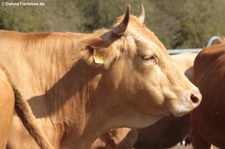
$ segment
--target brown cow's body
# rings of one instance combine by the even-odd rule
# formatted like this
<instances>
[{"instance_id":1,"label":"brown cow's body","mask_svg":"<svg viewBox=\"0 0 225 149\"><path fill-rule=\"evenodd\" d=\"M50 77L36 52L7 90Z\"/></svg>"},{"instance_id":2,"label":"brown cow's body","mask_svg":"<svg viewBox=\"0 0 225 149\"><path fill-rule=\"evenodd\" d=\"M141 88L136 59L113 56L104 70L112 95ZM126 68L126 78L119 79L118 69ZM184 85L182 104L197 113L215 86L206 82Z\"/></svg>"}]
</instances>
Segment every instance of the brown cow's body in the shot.
<instances>
[{"instance_id":1,"label":"brown cow's body","mask_svg":"<svg viewBox=\"0 0 225 149\"><path fill-rule=\"evenodd\" d=\"M199 105L201 98L199 91L177 68L165 48L155 35L143 25L143 17L138 18L130 15L129 8L125 16L119 18L115 26L112 30L101 30L93 34L59 33L37 33L29 34L14 32L0 31L0 57L12 75L12 78L26 100L28 100L33 112L38 119L37 123L43 130L55 149L89 149L96 138L112 128L126 127L137 128L142 128L152 124L170 113L177 116L181 116L189 112ZM9 149L36 149L38 148L26 132L17 117L13 117L13 126L9 137L8 146Z\"/></svg>"},{"instance_id":2,"label":"brown cow's body","mask_svg":"<svg viewBox=\"0 0 225 149\"><path fill-rule=\"evenodd\" d=\"M180 142L190 133L191 129L190 119L190 115L186 115L182 117L175 117L171 115L162 119L153 125L149 127L139 130L138 131L138 139L134 146L137 149L161 149L170 148L174 146L178 143Z\"/></svg>"},{"instance_id":3,"label":"brown cow's body","mask_svg":"<svg viewBox=\"0 0 225 149\"><path fill-rule=\"evenodd\" d=\"M224 84L225 78L225 40L222 43L203 49L196 58L194 65L194 69L193 82L199 87L201 92L203 96L203 100L201 104L197 109L193 111L192 115L194 131L194 137L193 146L197 149L209 149L212 144L221 148L225 148L225 91L225 82Z\"/></svg>"}]
</instances>

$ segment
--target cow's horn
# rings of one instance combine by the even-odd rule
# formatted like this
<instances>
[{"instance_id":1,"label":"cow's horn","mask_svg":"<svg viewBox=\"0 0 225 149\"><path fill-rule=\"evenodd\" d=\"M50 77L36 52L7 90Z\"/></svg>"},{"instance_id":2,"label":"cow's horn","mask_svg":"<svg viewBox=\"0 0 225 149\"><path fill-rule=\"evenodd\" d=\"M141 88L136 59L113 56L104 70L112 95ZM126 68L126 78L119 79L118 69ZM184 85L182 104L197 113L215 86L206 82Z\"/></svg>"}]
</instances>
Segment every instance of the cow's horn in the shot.
<instances>
[{"instance_id":1,"label":"cow's horn","mask_svg":"<svg viewBox=\"0 0 225 149\"><path fill-rule=\"evenodd\" d=\"M138 18L141 23L144 24L145 18L145 12L143 4L141 4L141 12L139 17Z\"/></svg>"},{"instance_id":2,"label":"cow's horn","mask_svg":"<svg viewBox=\"0 0 225 149\"><path fill-rule=\"evenodd\" d=\"M117 35L123 35L127 28L129 22L130 12L130 5L127 6L127 11L121 23L113 28L113 33Z\"/></svg>"}]
</instances>

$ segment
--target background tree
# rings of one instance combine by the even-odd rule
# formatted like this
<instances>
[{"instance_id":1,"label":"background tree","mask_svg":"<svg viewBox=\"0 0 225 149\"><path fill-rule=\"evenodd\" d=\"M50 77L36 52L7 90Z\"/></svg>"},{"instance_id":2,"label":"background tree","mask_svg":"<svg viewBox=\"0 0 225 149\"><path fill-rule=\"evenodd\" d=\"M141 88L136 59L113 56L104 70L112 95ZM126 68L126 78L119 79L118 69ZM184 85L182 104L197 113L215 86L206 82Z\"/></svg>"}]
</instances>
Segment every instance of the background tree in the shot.
<instances>
[{"instance_id":1,"label":"background tree","mask_svg":"<svg viewBox=\"0 0 225 149\"><path fill-rule=\"evenodd\" d=\"M140 7L140 3L144 4L146 12L146 19L145 23L159 38L167 48L187 48L204 47L211 36L216 35L221 36L225 35L225 30L224 26L225 22L225 14L223 13L225 4L224 0L166 0L122 0L62 0L11 0L14 2L24 1L25 2L45 2L45 7L32 7L22 6L18 7L14 6L8 7L4 6L0 6L0 29L15 30L25 32L53 31L64 32L70 31L71 32L84 32L89 33L99 28L111 28L117 17L124 14L126 10L126 6L130 3L132 14L139 15Z\"/></svg>"},{"instance_id":2,"label":"background tree","mask_svg":"<svg viewBox=\"0 0 225 149\"><path fill-rule=\"evenodd\" d=\"M221 0L181 0L183 1L176 0L172 0L168 1L164 0L160 0L156 1L150 0L154 5L154 9L156 13L155 17L156 17L152 27L154 28L157 33L159 33L162 38L166 43L168 47L173 48L204 47L208 40L211 36L216 35L223 36L225 32L225 28L223 27L225 22L225 15L221 12L223 12L223 6L225 6L225 1Z\"/></svg>"}]
</instances>

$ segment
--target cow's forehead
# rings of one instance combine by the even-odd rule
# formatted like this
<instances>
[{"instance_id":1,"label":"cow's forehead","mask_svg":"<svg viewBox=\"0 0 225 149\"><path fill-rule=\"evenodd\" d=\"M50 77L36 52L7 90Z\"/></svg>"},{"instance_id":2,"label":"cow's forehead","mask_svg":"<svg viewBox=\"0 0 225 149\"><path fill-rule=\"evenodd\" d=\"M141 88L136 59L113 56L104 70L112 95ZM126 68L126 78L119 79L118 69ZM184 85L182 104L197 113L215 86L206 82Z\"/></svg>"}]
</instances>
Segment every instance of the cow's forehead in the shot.
<instances>
[{"instance_id":1,"label":"cow's forehead","mask_svg":"<svg viewBox=\"0 0 225 149\"><path fill-rule=\"evenodd\" d=\"M152 53L157 53L157 52L159 49L158 45L151 41L152 40L147 40L143 38L143 39L138 41L137 43L136 41L137 47L136 45L138 52L138 53L143 54L147 54L151 52Z\"/></svg>"},{"instance_id":2,"label":"cow's forehead","mask_svg":"<svg viewBox=\"0 0 225 149\"><path fill-rule=\"evenodd\" d=\"M153 33L152 36L147 35L133 30L133 33L129 33L126 35L130 37L127 37L129 43L127 44L134 44L136 45L131 47L136 47L136 49L137 53L142 54L144 55L153 53L157 55L159 55L167 53L166 49L165 48L157 38L157 37L153 36L155 35ZM149 30L148 31L151 33ZM133 41L134 43L131 42Z\"/></svg>"},{"instance_id":3,"label":"cow's forehead","mask_svg":"<svg viewBox=\"0 0 225 149\"><path fill-rule=\"evenodd\" d=\"M129 34L134 40L138 42L141 47L145 47L145 49L154 50L161 50L165 52L166 50L162 43L159 40L152 31L147 28L144 24L140 23L137 17L131 15L130 17L130 21L127 30L127 34ZM143 48L138 48L141 49Z\"/></svg>"}]
</instances>

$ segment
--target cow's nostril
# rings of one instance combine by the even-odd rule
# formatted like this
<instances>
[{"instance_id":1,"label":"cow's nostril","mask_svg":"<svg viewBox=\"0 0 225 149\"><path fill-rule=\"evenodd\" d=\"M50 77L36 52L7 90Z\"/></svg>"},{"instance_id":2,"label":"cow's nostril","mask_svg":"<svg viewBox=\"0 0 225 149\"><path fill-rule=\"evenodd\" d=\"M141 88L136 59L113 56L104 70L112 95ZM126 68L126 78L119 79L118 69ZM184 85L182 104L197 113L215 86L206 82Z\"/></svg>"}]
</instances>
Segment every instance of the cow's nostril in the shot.
<instances>
[{"instance_id":1,"label":"cow's nostril","mask_svg":"<svg viewBox=\"0 0 225 149\"><path fill-rule=\"evenodd\" d=\"M193 94L191 94L191 98L190 96L192 102L194 103L198 103L200 99L199 98L197 95Z\"/></svg>"}]
</instances>

